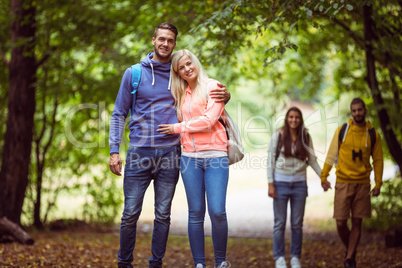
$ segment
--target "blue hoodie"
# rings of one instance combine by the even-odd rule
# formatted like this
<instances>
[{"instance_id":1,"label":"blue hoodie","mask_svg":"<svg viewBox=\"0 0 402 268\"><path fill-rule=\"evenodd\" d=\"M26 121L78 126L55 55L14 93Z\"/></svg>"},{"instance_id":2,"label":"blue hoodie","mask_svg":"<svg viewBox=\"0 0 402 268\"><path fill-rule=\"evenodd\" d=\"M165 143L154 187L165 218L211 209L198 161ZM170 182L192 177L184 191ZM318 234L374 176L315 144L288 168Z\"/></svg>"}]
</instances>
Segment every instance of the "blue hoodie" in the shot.
<instances>
[{"instance_id":1,"label":"blue hoodie","mask_svg":"<svg viewBox=\"0 0 402 268\"><path fill-rule=\"evenodd\" d=\"M152 60L154 52L147 55L141 62L141 77L137 92L135 106L130 118L129 125L130 132L129 137L130 140L129 145L135 147L160 147L178 145L180 144L180 137L178 134L172 135L162 134L157 131L159 124L173 124L178 123L174 102L170 89L170 71L171 63L162 63ZM132 105L133 97L131 93L133 89L131 82L131 68L127 68L123 76L119 91L112 114L109 137L110 153L119 153L119 148L126 118Z\"/></svg>"}]
</instances>

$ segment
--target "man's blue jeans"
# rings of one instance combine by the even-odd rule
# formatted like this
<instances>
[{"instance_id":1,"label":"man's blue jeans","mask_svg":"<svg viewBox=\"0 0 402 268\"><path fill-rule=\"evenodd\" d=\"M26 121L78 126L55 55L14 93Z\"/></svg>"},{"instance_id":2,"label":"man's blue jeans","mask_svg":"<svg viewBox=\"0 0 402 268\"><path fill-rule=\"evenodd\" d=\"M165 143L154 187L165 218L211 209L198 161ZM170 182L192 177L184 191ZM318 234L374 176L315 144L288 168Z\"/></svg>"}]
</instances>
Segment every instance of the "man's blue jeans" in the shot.
<instances>
[{"instance_id":1,"label":"man's blue jeans","mask_svg":"<svg viewBox=\"0 0 402 268\"><path fill-rule=\"evenodd\" d=\"M212 238L214 250L215 261L218 265L226 259L226 254L228 234L228 226L226 214L226 196L229 174L228 157L206 158L191 158L182 156L180 164L181 168L181 173L186 192L189 211L188 226L188 231L190 246L193 258L195 264L201 263L205 266L204 222L206 209L206 202L205 197L206 195L208 206L208 212L211 219L212 231Z\"/></svg>"},{"instance_id":2,"label":"man's blue jeans","mask_svg":"<svg viewBox=\"0 0 402 268\"><path fill-rule=\"evenodd\" d=\"M302 228L307 194L307 185L306 181L294 182L280 182L278 181L274 183L277 195L273 202L274 212L273 250L275 260L285 256L285 232L288 201L290 201L291 217L291 257L296 257L300 258L301 254L303 234Z\"/></svg>"},{"instance_id":3,"label":"man's blue jeans","mask_svg":"<svg viewBox=\"0 0 402 268\"><path fill-rule=\"evenodd\" d=\"M150 264L161 265L165 253L170 224L171 205L179 175L179 163L181 152L180 146L169 146L171 147L152 148L130 147L127 152L127 157L124 176L124 193L125 201L123 215L121 219L120 234L120 248L118 256L119 261L119 265L125 265L130 267L133 260L133 251L135 246L137 222L141 212L145 192L152 180L154 181L155 203L155 215L151 250L152 256L149 260Z\"/></svg>"}]
</instances>

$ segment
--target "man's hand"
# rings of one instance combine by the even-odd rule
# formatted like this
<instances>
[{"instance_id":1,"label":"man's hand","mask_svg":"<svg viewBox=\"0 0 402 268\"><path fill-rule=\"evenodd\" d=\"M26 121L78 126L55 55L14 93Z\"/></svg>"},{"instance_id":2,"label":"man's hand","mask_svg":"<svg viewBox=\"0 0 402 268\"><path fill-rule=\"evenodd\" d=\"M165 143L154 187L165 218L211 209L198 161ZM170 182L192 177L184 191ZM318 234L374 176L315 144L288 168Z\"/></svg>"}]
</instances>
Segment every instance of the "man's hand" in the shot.
<instances>
[{"instance_id":1,"label":"man's hand","mask_svg":"<svg viewBox=\"0 0 402 268\"><path fill-rule=\"evenodd\" d=\"M174 124L160 124L162 125L158 125L159 129L157 129L157 131L163 134L174 134Z\"/></svg>"},{"instance_id":2,"label":"man's hand","mask_svg":"<svg viewBox=\"0 0 402 268\"><path fill-rule=\"evenodd\" d=\"M115 153L115 154L110 155L110 160L109 165L111 172L115 174L116 175L121 176L122 164L122 162L119 154Z\"/></svg>"},{"instance_id":3,"label":"man's hand","mask_svg":"<svg viewBox=\"0 0 402 268\"><path fill-rule=\"evenodd\" d=\"M333 189L331 187L331 183L328 181L324 182L322 182L321 185L325 192L326 191L329 189Z\"/></svg>"},{"instance_id":4,"label":"man's hand","mask_svg":"<svg viewBox=\"0 0 402 268\"><path fill-rule=\"evenodd\" d=\"M273 183L269 183L268 186L268 196L275 199L277 196L275 187Z\"/></svg>"},{"instance_id":5,"label":"man's hand","mask_svg":"<svg viewBox=\"0 0 402 268\"><path fill-rule=\"evenodd\" d=\"M380 189L379 189L375 187L376 188L373 188L370 192L371 195L375 197L380 195Z\"/></svg>"},{"instance_id":6,"label":"man's hand","mask_svg":"<svg viewBox=\"0 0 402 268\"><path fill-rule=\"evenodd\" d=\"M210 93L209 93L212 98L216 99L216 102L225 102L229 101L230 97L230 93L227 91L226 86L220 83L216 84L221 88L215 88L210 91Z\"/></svg>"}]
</instances>

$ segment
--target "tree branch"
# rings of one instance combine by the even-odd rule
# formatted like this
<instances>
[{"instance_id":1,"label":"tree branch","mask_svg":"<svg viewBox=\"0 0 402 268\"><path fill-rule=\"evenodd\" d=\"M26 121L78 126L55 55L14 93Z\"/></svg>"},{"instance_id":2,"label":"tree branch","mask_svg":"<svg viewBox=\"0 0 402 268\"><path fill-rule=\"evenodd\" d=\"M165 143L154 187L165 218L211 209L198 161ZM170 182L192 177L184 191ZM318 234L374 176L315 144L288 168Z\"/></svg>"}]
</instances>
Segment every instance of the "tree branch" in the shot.
<instances>
[{"instance_id":1,"label":"tree branch","mask_svg":"<svg viewBox=\"0 0 402 268\"><path fill-rule=\"evenodd\" d=\"M399 114L402 112L401 109L400 97L399 90L398 86L395 79L395 75L393 71L391 70L389 74L390 76L391 83L391 87L393 92L394 100L394 106L395 104L397 114ZM399 129L399 130L402 135L402 128Z\"/></svg>"},{"instance_id":2,"label":"tree branch","mask_svg":"<svg viewBox=\"0 0 402 268\"><path fill-rule=\"evenodd\" d=\"M52 117L52 121L50 126L51 132L50 131L50 136L47 143L44 148L43 153L43 157L45 157L47 151L50 146L53 139L56 122L56 118L58 103L57 98L54 103L54 107Z\"/></svg>"},{"instance_id":3,"label":"tree branch","mask_svg":"<svg viewBox=\"0 0 402 268\"><path fill-rule=\"evenodd\" d=\"M49 59L50 55L51 54L47 54L45 55L38 61L36 65L37 67L38 68Z\"/></svg>"},{"instance_id":4,"label":"tree branch","mask_svg":"<svg viewBox=\"0 0 402 268\"><path fill-rule=\"evenodd\" d=\"M47 119L45 107L46 93L46 87L45 85L42 99L42 105L43 117L42 121L43 125L41 131L41 132L38 137L35 138L35 142L37 143L37 147L39 148L39 144L43 137L46 129ZM44 81L47 81L47 76L48 72L46 68L45 71L45 77ZM34 132L35 134L37 133L35 132Z\"/></svg>"},{"instance_id":5,"label":"tree branch","mask_svg":"<svg viewBox=\"0 0 402 268\"><path fill-rule=\"evenodd\" d=\"M1 219L0 217L0 232L3 233L8 233L12 235L18 242L22 244L33 245L35 240L18 225L15 223L11 221L6 217L2 217Z\"/></svg>"},{"instance_id":6,"label":"tree branch","mask_svg":"<svg viewBox=\"0 0 402 268\"><path fill-rule=\"evenodd\" d=\"M347 25L335 18L333 18L333 21L347 32L352 39L363 49L365 48L365 46L364 39L359 37L355 32L350 29Z\"/></svg>"},{"instance_id":7,"label":"tree branch","mask_svg":"<svg viewBox=\"0 0 402 268\"><path fill-rule=\"evenodd\" d=\"M356 43L361 49L365 50L366 48L365 40L362 39L345 24L335 18L334 17L333 21L346 31L349 35ZM386 60L382 58L376 57L375 60L377 62L385 68L386 68L391 71L396 75L402 78L402 73L396 68L395 67L392 61L391 62ZM376 37L373 31L373 39L376 38ZM327 19L331 19L329 18L327 17Z\"/></svg>"},{"instance_id":8,"label":"tree branch","mask_svg":"<svg viewBox=\"0 0 402 268\"><path fill-rule=\"evenodd\" d=\"M47 52L41 59L37 61L36 66L38 68L48 60L53 52L56 51L57 47L53 46L52 48L51 46L50 52Z\"/></svg>"}]
</instances>

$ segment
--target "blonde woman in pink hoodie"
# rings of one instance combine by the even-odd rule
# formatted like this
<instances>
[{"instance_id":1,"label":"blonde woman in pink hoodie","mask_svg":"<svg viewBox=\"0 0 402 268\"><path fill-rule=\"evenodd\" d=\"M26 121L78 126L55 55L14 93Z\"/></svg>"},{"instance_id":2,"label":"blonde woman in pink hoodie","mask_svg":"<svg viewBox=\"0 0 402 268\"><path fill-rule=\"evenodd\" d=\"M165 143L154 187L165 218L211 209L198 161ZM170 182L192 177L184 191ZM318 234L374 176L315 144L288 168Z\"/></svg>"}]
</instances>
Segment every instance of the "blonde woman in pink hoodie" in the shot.
<instances>
[{"instance_id":1,"label":"blonde woman in pink hoodie","mask_svg":"<svg viewBox=\"0 0 402 268\"><path fill-rule=\"evenodd\" d=\"M159 132L165 134L180 134L183 150L180 165L181 173L186 192L189 210L188 223L188 234L195 267L200 268L205 267L204 221L207 204L212 226L212 236L215 260L215 267L222 268L232 266L226 260L226 255L228 232L228 227L226 213L226 196L229 172L227 152L227 139L225 127L218 121L221 117L225 121L224 110L225 103L217 102L210 96L209 92L218 87L219 82L208 78L196 56L188 50L180 50L173 54L171 70L172 86L172 92L177 110L177 116L180 123L174 124L159 125Z\"/></svg>"}]
</instances>

